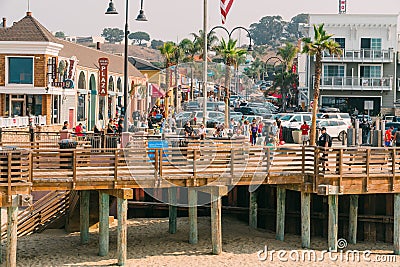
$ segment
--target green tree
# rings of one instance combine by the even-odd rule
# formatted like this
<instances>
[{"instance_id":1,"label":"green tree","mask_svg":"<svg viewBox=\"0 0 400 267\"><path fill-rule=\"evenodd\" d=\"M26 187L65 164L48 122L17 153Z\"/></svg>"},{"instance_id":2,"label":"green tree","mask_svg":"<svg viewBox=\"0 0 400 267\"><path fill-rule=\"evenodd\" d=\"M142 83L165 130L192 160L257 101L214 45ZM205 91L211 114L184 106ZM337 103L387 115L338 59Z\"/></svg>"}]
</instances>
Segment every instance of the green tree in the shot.
<instances>
[{"instance_id":1,"label":"green tree","mask_svg":"<svg viewBox=\"0 0 400 267\"><path fill-rule=\"evenodd\" d=\"M144 41L150 41L150 35L148 33L139 31L138 32L130 33L128 36L129 39L133 40L132 44L138 43L139 46L143 44L141 43Z\"/></svg>"},{"instance_id":2,"label":"green tree","mask_svg":"<svg viewBox=\"0 0 400 267\"><path fill-rule=\"evenodd\" d=\"M124 31L120 29L116 28L104 28L102 34L100 35L106 39L104 40L106 40L111 43L121 42L124 38Z\"/></svg>"},{"instance_id":3,"label":"green tree","mask_svg":"<svg viewBox=\"0 0 400 267\"><path fill-rule=\"evenodd\" d=\"M165 59L166 79L166 101L165 105L167 109L165 110L168 110L169 102L169 97L170 77L170 68L173 64L173 63L176 58L176 54L178 49L177 45L173 42L169 41L169 42L164 43L162 47L159 48L159 50L164 57ZM166 111L166 116L168 116L168 114Z\"/></svg>"},{"instance_id":4,"label":"green tree","mask_svg":"<svg viewBox=\"0 0 400 267\"><path fill-rule=\"evenodd\" d=\"M159 40L152 40L151 43L150 47L154 49L158 49L163 46L164 42L165 41Z\"/></svg>"},{"instance_id":5,"label":"green tree","mask_svg":"<svg viewBox=\"0 0 400 267\"><path fill-rule=\"evenodd\" d=\"M315 57L315 64L314 87L314 98L312 114L312 123L310 135L310 145L315 145L316 139L316 117L318 106L318 102L320 91L320 84L322 69L322 56L325 51L329 52L331 55L335 55L340 56L342 52L340 45L331 38L334 35L330 34L327 34L324 28L324 23L318 26L314 24L314 37L313 41L310 37L306 37L302 39L303 44L303 48L302 53L306 53L311 57Z\"/></svg>"},{"instance_id":6,"label":"green tree","mask_svg":"<svg viewBox=\"0 0 400 267\"><path fill-rule=\"evenodd\" d=\"M203 58L204 54L204 32L201 30L199 30L199 34L193 33L190 34L194 37L194 41L193 42L196 48L195 48L198 52L200 54L200 58ZM209 50L214 44L214 43L218 41L218 37L214 34L216 33L212 31L213 32L209 32L207 36L207 46Z\"/></svg>"},{"instance_id":7,"label":"green tree","mask_svg":"<svg viewBox=\"0 0 400 267\"><path fill-rule=\"evenodd\" d=\"M309 20L309 15L307 14L302 13L293 17L287 26L286 30L290 36L290 41L296 41L300 38L304 37L302 33L299 30L299 24L308 24Z\"/></svg>"},{"instance_id":8,"label":"green tree","mask_svg":"<svg viewBox=\"0 0 400 267\"><path fill-rule=\"evenodd\" d=\"M55 33L55 36L56 38L65 39L65 33L61 31L59 31Z\"/></svg>"},{"instance_id":9,"label":"green tree","mask_svg":"<svg viewBox=\"0 0 400 267\"><path fill-rule=\"evenodd\" d=\"M226 66L225 71L225 90L226 90L224 99L225 105L225 126L227 127L229 124L229 107L230 89L231 71L231 67L237 65L241 56L247 53L247 51L236 47L237 40L229 39L227 43L223 38L219 45L214 48L218 55L222 57Z\"/></svg>"},{"instance_id":10,"label":"green tree","mask_svg":"<svg viewBox=\"0 0 400 267\"><path fill-rule=\"evenodd\" d=\"M283 21L282 16L266 16L261 18L259 22L251 24L249 31L256 45L267 45L276 46L284 35L284 30L287 22Z\"/></svg>"}]
</instances>

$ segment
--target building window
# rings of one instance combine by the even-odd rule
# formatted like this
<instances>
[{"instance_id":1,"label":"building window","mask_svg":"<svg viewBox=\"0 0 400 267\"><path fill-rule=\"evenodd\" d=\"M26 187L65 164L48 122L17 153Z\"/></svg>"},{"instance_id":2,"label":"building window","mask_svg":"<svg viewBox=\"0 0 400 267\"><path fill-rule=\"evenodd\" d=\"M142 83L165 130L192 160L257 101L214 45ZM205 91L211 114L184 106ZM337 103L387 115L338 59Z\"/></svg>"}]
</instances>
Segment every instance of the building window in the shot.
<instances>
[{"instance_id":1,"label":"building window","mask_svg":"<svg viewBox=\"0 0 400 267\"><path fill-rule=\"evenodd\" d=\"M11 84L33 84L33 58L23 57L9 57L8 60L8 83Z\"/></svg>"},{"instance_id":2,"label":"building window","mask_svg":"<svg viewBox=\"0 0 400 267\"><path fill-rule=\"evenodd\" d=\"M86 96L85 94L81 94L78 96L77 111L77 121L84 121L85 119L85 108Z\"/></svg>"},{"instance_id":3,"label":"building window","mask_svg":"<svg viewBox=\"0 0 400 267\"><path fill-rule=\"evenodd\" d=\"M333 38L335 42L337 42L340 46L341 49L345 49L345 38Z\"/></svg>"},{"instance_id":4,"label":"building window","mask_svg":"<svg viewBox=\"0 0 400 267\"><path fill-rule=\"evenodd\" d=\"M378 51L382 50L382 39L380 38L361 38L361 49L369 50L373 50Z\"/></svg>"},{"instance_id":5,"label":"building window","mask_svg":"<svg viewBox=\"0 0 400 267\"><path fill-rule=\"evenodd\" d=\"M86 89L86 81L84 72L80 72L79 78L78 81L78 89Z\"/></svg>"},{"instance_id":6,"label":"building window","mask_svg":"<svg viewBox=\"0 0 400 267\"><path fill-rule=\"evenodd\" d=\"M341 65L324 65L324 77L344 77L345 69L345 67Z\"/></svg>"},{"instance_id":7,"label":"building window","mask_svg":"<svg viewBox=\"0 0 400 267\"><path fill-rule=\"evenodd\" d=\"M381 66L360 66L360 76L366 78L380 78L382 75L381 70Z\"/></svg>"}]
</instances>

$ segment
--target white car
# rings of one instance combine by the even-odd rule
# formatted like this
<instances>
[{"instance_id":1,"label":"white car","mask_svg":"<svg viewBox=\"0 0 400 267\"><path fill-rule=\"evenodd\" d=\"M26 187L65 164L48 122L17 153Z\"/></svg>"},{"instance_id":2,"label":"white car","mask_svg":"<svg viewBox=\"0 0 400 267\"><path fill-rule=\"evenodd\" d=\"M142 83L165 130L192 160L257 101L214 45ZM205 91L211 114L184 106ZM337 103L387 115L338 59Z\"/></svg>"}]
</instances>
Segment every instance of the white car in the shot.
<instances>
[{"instance_id":1,"label":"white car","mask_svg":"<svg viewBox=\"0 0 400 267\"><path fill-rule=\"evenodd\" d=\"M346 124L346 122L340 119L318 119L317 122L317 127L319 130L323 127L327 128L326 129L326 132L333 138L338 138L339 141L342 141L345 136L347 135L347 131L350 127L350 126Z\"/></svg>"},{"instance_id":2,"label":"white car","mask_svg":"<svg viewBox=\"0 0 400 267\"><path fill-rule=\"evenodd\" d=\"M280 118L281 122L281 124L283 127L299 129L300 127L304 122L304 121L309 122L310 122L312 117L311 113L290 113Z\"/></svg>"},{"instance_id":3,"label":"white car","mask_svg":"<svg viewBox=\"0 0 400 267\"><path fill-rule=\"evenodd\" d=\"M337 119L342 120L348 125L352 125L352 123L350 115L347 113L318 113L317 116L317 118L324 119Z\"/></svg>"}]
</instances>

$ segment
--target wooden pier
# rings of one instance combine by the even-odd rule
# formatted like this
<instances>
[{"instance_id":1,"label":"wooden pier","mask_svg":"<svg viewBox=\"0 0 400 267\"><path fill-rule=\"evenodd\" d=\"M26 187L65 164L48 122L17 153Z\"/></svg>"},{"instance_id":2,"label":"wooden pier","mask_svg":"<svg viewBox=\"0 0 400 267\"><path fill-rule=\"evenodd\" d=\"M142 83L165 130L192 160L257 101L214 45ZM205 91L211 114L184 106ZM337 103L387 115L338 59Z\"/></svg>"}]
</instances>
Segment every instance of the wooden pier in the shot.
<instances>
[{"instance_id":1,"label":"wooden pier","mask_svg":"<svg viewBox=\"0 0 400 267\"><path fill-rule=\"evenodd\" d=\"M74 149L41 148L9 150L0 151L0 185L1 207L6 207L8 212L7 249L7 266L16 266L17 218L18 207L29 205L31 192L38 191L80 191L80 221L81 243L88 243L89 215L89 190L99 191L99 204L100 208L99 223L99 255L107 255L109 248L108 216L109 212L109 196L115 196L118 200L118 265L124 265L126 261L127 200L133 198L133 188L169 188L170 218L169 232L173 234L176 230L176 187L189 187L188 194L190 232L188 236L189 243L196 244L198 240L197 227L197 192L206 192L210 195L212 236L212 253L217 254L222 253L221 205L221 197L227 194L228 188L237 185L247 185L253 189L250 195L249 220L251 227L257 227L257 185L276 185L277 192L276 238L284 241L285 220L286 190L293 190L301 192L301 219L302 247L310 248L310 203L312 194L328 196L328 244L331 251L337 251L338 219L338 198L342 195L351 195L349 223L350 243L356 243L357 229L358 195L371 194L394 194L394 252L400 255L400 151L395 148L373 148L369 147L324 149L316 147L284 146L276 148L251 146L244 142L219 142L214 140L201 142L197 141L189 142L184 146L171 143L168 147L158 148L148 148L146 141L135 141L125 149L105 148L96 148L84 146Z\"/></svg>"}]
</instances>

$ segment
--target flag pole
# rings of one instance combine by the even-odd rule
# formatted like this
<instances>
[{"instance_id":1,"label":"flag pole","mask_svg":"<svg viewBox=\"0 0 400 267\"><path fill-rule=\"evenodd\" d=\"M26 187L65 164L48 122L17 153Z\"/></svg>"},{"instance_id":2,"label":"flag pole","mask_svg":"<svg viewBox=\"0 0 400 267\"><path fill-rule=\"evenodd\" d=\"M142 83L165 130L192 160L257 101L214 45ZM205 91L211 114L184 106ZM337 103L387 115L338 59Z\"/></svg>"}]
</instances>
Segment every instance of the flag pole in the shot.
<instances>
[{"instance_id":1,"label":"flag pole","mask_svg":"<svg viewBox=\"0 0 400 267\"><path fill-rule=\"evenodd\" d=\"M208 128L207 127L207 80L208 60L207 62L208 56L208 44L207 46L208 40L208 25L207 21L208 17L208 0L204 0L204 7L203 28L204 39L203 58L203 108L203 121L204 127Z\"/></svg>"}]
</instances>

